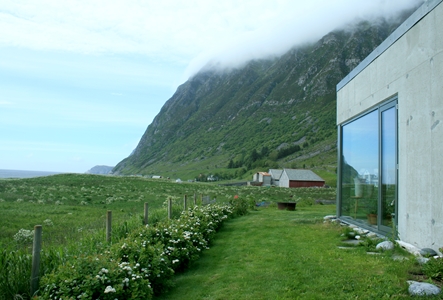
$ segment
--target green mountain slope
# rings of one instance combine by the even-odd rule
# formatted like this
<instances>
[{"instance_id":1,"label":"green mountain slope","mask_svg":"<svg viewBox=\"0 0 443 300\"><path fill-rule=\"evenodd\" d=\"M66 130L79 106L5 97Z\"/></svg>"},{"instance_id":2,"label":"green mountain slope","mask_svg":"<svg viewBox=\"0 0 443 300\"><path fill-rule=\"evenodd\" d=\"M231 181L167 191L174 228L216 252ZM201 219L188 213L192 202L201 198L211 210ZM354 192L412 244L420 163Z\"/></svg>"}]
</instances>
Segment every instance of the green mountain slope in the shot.
<instances>
[{"instance_id":1,"label":"green mountain slope","mask_svg":"<svg viewBox=\"0 0 443 300\"><path fill-rule=\"evenodd\" d=\"M166 103L147 129L133 153L114 168L113 172L117 174L156 174L187 179L196 177L200 174L216 173L220 177L229 178L245 176L245 172L258 169L265 170L271 167L305 167L335 170L337 133L336 128L336 84L356 66L398 26L401 20L390 22L379 20L376 24L362 23L352 30L333 31L314 44L294 48L279 58L250 61L243 67L227 71L205 70L200 72L179 87L175 93Z\"/></svg>"}]
</instances>

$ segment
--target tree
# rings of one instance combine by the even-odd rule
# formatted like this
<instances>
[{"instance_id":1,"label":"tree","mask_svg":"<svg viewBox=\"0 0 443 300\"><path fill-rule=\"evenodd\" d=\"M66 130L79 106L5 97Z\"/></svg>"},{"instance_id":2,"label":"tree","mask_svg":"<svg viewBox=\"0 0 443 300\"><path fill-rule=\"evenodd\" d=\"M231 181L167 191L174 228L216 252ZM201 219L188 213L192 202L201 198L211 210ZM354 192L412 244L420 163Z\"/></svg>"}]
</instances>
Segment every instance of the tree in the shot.
<instances>
[{"instance_id":1,"label":"tree","mask_svg":"<svg viewBox=\"0 0 443 300\"><path fill-rule=\"evenodd\" d=\"M263 146L260 152L260 156L262 157L266 157L269 153L269 151L268 147L264 146L264 148Z\"/></svg>"},{"instance_id":2,"label":"tree","mask_svg":"<svg viewBox=\"0 0 443 300\"><path fill-rule=\"evenodd\" d=\"M250 155L250 160L251 162L255 162L258 158L259 160L259 155L255 149L253 149Z\"/></svg>"},{"instance_id":3,"label":"tree","mask_svg":"<svg viewBox=\"0 0 443 300\"><path fill-rule=\"evenodd\" d=\"M234 163L232 159L231 159L228 164L228 168L230 169L234 168Z\"/></svg>"}]
</instances>

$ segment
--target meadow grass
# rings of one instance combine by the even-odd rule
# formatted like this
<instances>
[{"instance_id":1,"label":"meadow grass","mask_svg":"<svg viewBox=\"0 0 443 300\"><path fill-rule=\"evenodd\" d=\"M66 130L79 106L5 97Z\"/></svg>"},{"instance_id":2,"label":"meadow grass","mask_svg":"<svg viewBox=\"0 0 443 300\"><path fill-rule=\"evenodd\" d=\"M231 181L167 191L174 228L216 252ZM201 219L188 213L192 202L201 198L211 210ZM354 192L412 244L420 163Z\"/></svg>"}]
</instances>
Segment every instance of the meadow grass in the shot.
<instances>
[{"instance_id":1,"label":"meadow grass","mask_svg":"<svg viewBox=\"0 0 443 300\"><path fill-rule=\"evenodd\" d=\"M386 299L403 299L408 298L406 281L409 277L408 272L417 268L414 260L392 261L393 252L387 252L376 255L366 255L366 250L374 245L370 243L352 250L343 250L336 247L341 244L343 230L341 226L323 222L324 215L335 214L335 205L316 205L316 200L335 200L335 189L299 189L225 186L203 183L177 183L165 180L152 180L136 177L122 177L70 174L19 180L0 180L0 294L0 299L7 299L2 293L28 299L31 243L24 234L22 241L15 238L21 229L32 230L34 225L43 224L42 276L51 272L75 255L92 255L108 250L105 240L105 217L107 209L113 211L113 243L118 243L134 230L142 225L143 204L148 201L150 209L149 220L153 224L166 218L166 200L172 198L176 218L183 208L183 196L188 195L189 201L193 201L193 195L207 195L222 203L230 202L236 196L253 206L257 203L265 203L267 207L261 207L240 218L235 218L225 223L208 250L186 271L179 273L174 279L175 287L157 299ZM297 211L277 211L277 201L297 201Z\"/></svg>"},{"instance_id":2,"label":"meadow grass","mask_svg":"<svg viewBox=\"0 0 443 300\"><path fill-rule=\"evenodd\" d=\"M335 206L318 205L299 208L295 211L284 211L271 207L253 211L249 215L226 222L210 248L190 269L174 277L175 288L155 299L342 299L402 299L409 298L407 290L408 271L416 265L415 260L408 254L399 249L374 255L367 254L367 247L358 247L347 250L338 248L342 241L343 228L338 224L323 223L323 216L335 213ZM410 259L396 262L391 258L395 252Z\"/></svg>"},{"instance_id":3,"label":"meadow grass","mask_svg":"<svg viewBox=\"0 0 443 300\"><path fill-rule=\"evenodd\" d=\"M335 189L301 189L297 191L288 189L276 188L221 186L216 184L198 183L177 183L167 180L155 180L138 177L122 177L76 174L65 174L45 177L15 180L0 180L0 247L5 248L11 244L15 246L14 236L20 229L33 230L35 225L43 225L44 243L60 245L69 244L70 240L77 241L93 231L103 230L105 226L106 212L112 209L113 219L113 232L125 231L123 227L131 225L137 226L142 223L143 207L146 201L149 205L150 224L167 217L166 203L169 198L173 200L174 214L176 218L183 209L183 199L186 194L192 204L195 194L199 202L202 195L208 196L212 199L216 198L218 203L226 203L236 195L252 203L284 201L307 199L311 201L318 199L335 199Z\"/></svg>"},{"instance_id":4,"label":"meadow grass","mask_svg":"<svg viewBox=\"0 0 443 300\"><path fill-rule=\"evenodd\" d=\"M169 198L173 200L173 218L178 217L183 209L183 197L188 194L188 199L192 204L194 194L200 199L201 194L216 199L218 203L227 203L236 196L250 204L263 202L275 206L275 201L305 201L311 205L317 199L335 199L335 189L303 189L295 190L275 188L247 187L230 187L204 183L177 183L167 180L153 180L137 177L119 177L76 174L63 174L52 176L26 179L0 180L0 256L0 299L9 299L11 295L15 297L29 298L29 278L31 262L32 232L35 225L43 225L41 276L54 271L58 265L63 265L69 257L80 255L93 255L107 250L105 239L105 217L108 210L113 211L112 243L116 243L141 226L144 202L149 203L149 223L154 226L156 222L166 219L167 214L166 203Z\"/></svg>"}]
</instances>

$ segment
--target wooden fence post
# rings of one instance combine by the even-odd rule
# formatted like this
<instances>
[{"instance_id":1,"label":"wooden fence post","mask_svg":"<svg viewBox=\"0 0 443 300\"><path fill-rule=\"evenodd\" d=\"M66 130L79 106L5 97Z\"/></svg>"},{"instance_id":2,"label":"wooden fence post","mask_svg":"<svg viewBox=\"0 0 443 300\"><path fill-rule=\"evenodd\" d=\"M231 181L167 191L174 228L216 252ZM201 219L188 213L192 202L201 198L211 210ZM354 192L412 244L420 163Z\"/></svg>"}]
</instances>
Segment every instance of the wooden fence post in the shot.
<instances>
[{"instance_id":1,"label":"wooden fence post","mask_svg":"<svg viewBox=\"0 0 443 300\"><path fill-rule=\"evenodd\" d=\"M184 211L188 210L187 209L187 196L185 193L184 198Z\"/></svg>"},{"instance_id":2,"label":"wooden fence post","mask_svg":"<svg viewBox=\"0 0 443 300\"><path fill-rule=\"evenodd\" d=\"M144 225L148 225L148 203L144 203Z\"/></svg>"},{"instance_id":3,"label":"wooden fence post","mask_svg":"<svg viewBox=\"0 0 443 300\"><path fill-rule=\"evenodd\" d=\"M200 201L200 205L203 205L203 194L201 194Z\"/></svg>"},{"instance_id":4,"label":"wooden fence post","mask_svg":"<svg viewBox=\"0 0 443 300\"><path fill-rule=\"evenodd\" d=\"M37 224L34 228L34 238L33 242L32 261L31 278L30 285L30 289L31 295L32 297L37 290L38 290L39 284L39 280L40 258L41 247L42 237L42 226Z\"/></svg>"},{"instance_id":5,"label":"wooden fence post","mask_svg":"<svg viewBox=\"0 0 443 300\"><path fill-rule=\"evenodd\" d=\"M194 195L194 205L195 207L197 203L196 199L197 197L195 192Z\"/></svg>"},{"instance_id":6,"label":"wooden fence post","mask_svg":"<svg viewBox=\"0 0 443 300\"><path fill-rule=\"evenodd\" d=\"M170 197L168 200L168 219L170 220L172 217L172 200Z\"/></svg>"},{"instance_id":7,"label":"wooden fence post","mask_svg":"<svg viewBox=\"0 0 443 300\"><path fill-rule=\"evenodd\" d=\"M111 242L112 226L112 211L110 210L107 211L106 228L106 240L109 244Z\"/></svg>"}]
</instances>

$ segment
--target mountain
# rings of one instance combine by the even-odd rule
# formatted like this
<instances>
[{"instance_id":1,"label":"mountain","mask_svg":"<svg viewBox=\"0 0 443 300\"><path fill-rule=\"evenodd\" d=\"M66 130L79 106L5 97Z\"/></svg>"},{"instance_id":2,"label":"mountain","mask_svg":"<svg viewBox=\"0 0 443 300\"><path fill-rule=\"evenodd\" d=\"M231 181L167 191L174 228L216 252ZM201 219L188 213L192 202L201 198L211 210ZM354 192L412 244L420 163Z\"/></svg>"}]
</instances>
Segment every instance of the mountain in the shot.
<instances>
[{"instance_id":1,"label":"mountain","mask_svg":"<svg viewBox=\"0 0 443 300\"><path fill-rule=\"evenodd\" d=\"M86 173L91 174L93 174L106 175L111 173L114 167L112 166L99 165L95 166L86 172Z\"/></svg>"},{"instance_id":2,"label":"mountain","mask_svg":"<svg viewBox=\"0 0 443 300\"><path fill-rule=\"evenodd\" d=\"M315 43L296 47L277 58L250 61L241 68L226 70L204 69L180 86L148 127L136 148L130 156L120 162L112 171L116 174L160 174L166 176L186 178L205 177L202 173L215 174L221 178L247 177L254 170L282 167L302 168L307 167L335 171L337 154L336 101L336 84L343 78L383 41L411 12L407 12L395 21L380 19L375 22L362 22L349 29L332 31Z\"/></svg>"}]
</instances>

